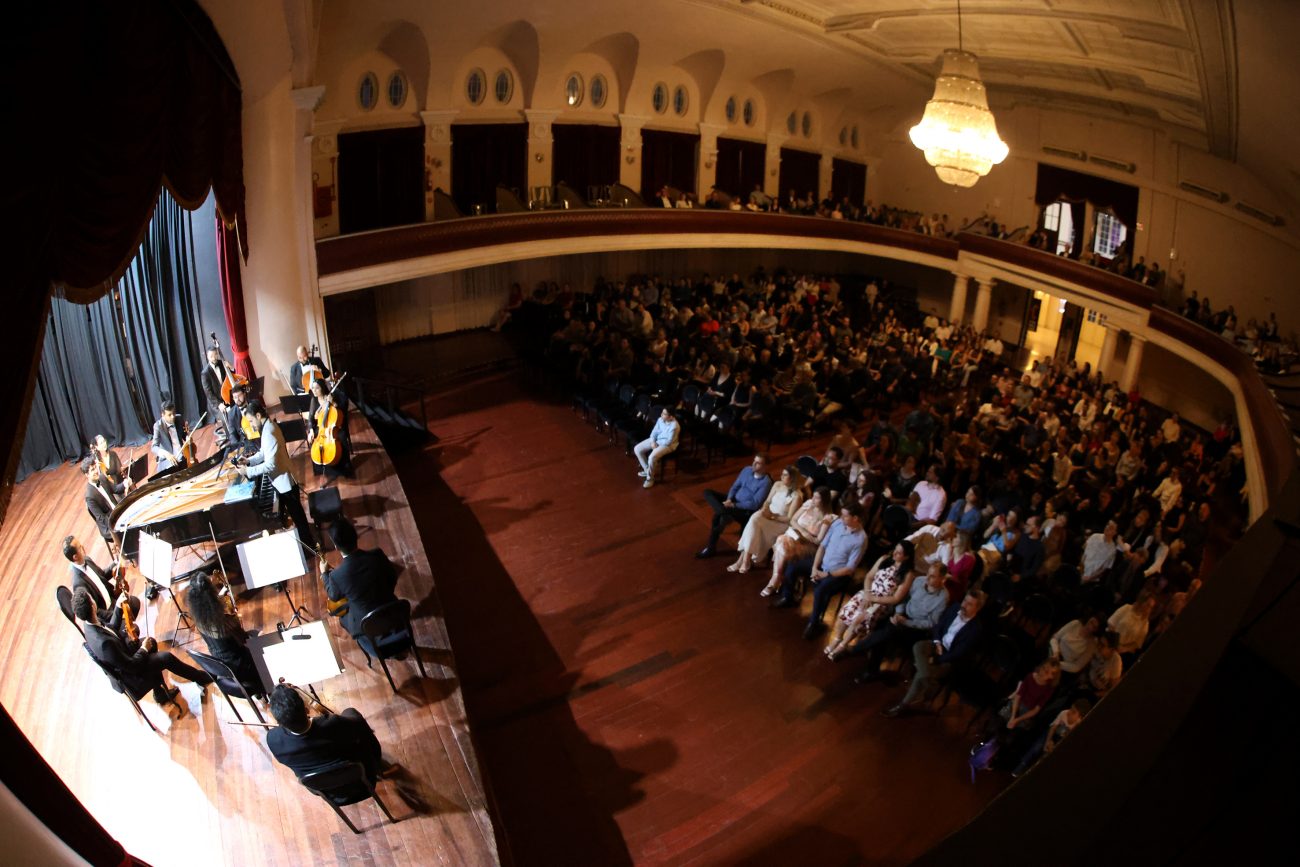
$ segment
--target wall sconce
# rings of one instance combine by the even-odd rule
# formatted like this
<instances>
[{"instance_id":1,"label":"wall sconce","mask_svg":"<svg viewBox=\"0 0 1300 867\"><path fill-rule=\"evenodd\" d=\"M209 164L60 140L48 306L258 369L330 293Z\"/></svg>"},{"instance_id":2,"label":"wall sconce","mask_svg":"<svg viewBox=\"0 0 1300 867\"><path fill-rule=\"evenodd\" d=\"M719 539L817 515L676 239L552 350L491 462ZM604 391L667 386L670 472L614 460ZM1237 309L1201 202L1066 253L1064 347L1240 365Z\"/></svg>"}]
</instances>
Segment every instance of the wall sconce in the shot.
<instances>
[{"instance_id":1,"label":"wall sconce","mask_svg":"<svg viewBox=\"0 0 1300 867\"><path fill-rule=\"evenodd\" d=\"M625 158L627 164L632 165L635 161L635 156L629 153Z\"/></svg>"},{"instance_id":2,"label":"wall sconce","mask_svg":"<svg viewBox=\"0 0 1300 867\"><path fill-rule=\"evenodd\" d=\"M443 163L440 158L435 157L431 159L431 164L433 168L437 169L441 169Z\"/></svg>"},{"instance_id":3,"label":"wall sconce","mask_svg":"<svg viewBox=\"0 0 1300 867\"><path fill-rule=\"evenodd\" d=\"M536 152L534 156L535 161L539 163L544 161L544 154L541 152Z\"/></svg>"}]
</instances>

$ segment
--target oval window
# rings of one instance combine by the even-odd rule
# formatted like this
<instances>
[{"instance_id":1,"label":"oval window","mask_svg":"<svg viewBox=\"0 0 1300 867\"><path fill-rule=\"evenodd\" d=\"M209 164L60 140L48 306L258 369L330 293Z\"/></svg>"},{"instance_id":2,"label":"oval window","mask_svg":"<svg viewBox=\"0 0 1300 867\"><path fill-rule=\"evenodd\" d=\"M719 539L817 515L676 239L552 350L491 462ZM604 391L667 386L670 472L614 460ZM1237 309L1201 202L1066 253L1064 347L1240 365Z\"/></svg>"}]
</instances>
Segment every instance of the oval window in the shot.
<instances>
[{"instance_id":1,"label":"oval window","mask_svg":"<svg viewBox=\"0 0 1300 867\"><path fill-rule=\"evenodd\" d=\"M367 72L361 78L358 90L358 98L361 108L366 111L372 110L377 103L379 91L377 77L373 72Z\"/></svg>"},{"instance_id":2,"label":"oval window","mask_svg":"<svg viewBox=\"0 0 1300 867\"><path fill-rule=\"evenodd\" d=\"M471 104L477 105L482 103L485 96L486 88L485 74L482 70L477 68L470 71L466 80L466 97Z\"/></svg>"},{"instance_id":3,"label":"oval window","mask_svg":"<svg viewBox=\"0 0 1300 867\"><path fill-rule=\"evenodd\" d=\"M608 92L606 80L603 75L598 74L592 77L590 85L590 95L592 107L599 109L604 106Z\"/></svg>"},{"instance_id":4,"label":"oval window","mask_svg":"<svg viewBox=\"0 0 1300 867\"><path fill-rule=\"evenodd\" d=\"M801 127L802 133L805 138L810 137L812 129L812 119L809 112L805 112L802 117Z\"/></svg>"},{"instance_id":5,"label":"oval window","mask_svg":"<svg viewBox=\"0 0 1300 867\"><path fill-rule=\"evenodd\" d=\"M655 112L661 114L666 111L668 99L668 93L666 85L662 83L657 83L654 87L652 94L652 107Z\"/></svg>"},{"instance_id":6,"label":"oval window","mask_svg":"<svg viewBox=\"0 0 1300 867\"><path fill-rule=\"evenodd\" d=\"M408 83L405 76L401 71L397 71L390 76L387 89L388 101L393 108L400 108L404 103L407 95L408 87Z\"/></svg>"},{"instance_id":7,"label":"oval window","mask_svg":"<svg viewBox=\"0 0 1300 867\"><path fill-rule=\"evenodd\" d=\"M688 95L685 87L680 85L675 88L673 95L673 104L675 113L680 116L685 115L688 107Z\"/></svg>"},{"instance_id":8,"label":"oval window","mask_svg":"<svg viewBox=\"0 0 1300 867\"><path fill-rule=\"evenodd\" d=\"M513 94L513 77L509 70L503 69L496 74L494 82L494 94L498 103L505 104L509 103Z\"/></svg>"},{"instance_id":9,"label":"oval window","mask_svg":"<svg viewBox=\"0 0 1300 867\"><path fill-rule=\"evenodd\" d=\"M734 97L730 97L725 104L725 114L726 120L730 123L734 123L736 119L736 101Z\"/></svg>"},{"instance_id":10,"label":"oval window","mask_svg":"<svg viewBox=\"0 0 1300 867\"><path fill-rule=\"evenodd\" d=\"M788 115L786 122L786 126L789 133L793 134L796 132L798 121L797 113L793 111Z\"/></svg>"},{"instance_id":11,"label":"oval window","mask_svg":"<svg viewBox=\"0 0 1300 867\"><path fill-rule=\"evenodd\" d=\"M584 91L582 78L579 74L573 73L567 79L565 85L565 97L567 105L571 107L579 106L582 101Z\"/></svg>"},{"instance_id":12,"label":"oval window","mask_svg":"<svg viewBox=\"0 0 1300 867\"><path fill-rule=\"evenodd\" d=\"M847 145L848 140L848 127L842 127L839 133L838 139L841 146Z\"/></svg>"},{"instance_id":13,"label":"oval window","mask_svg":"<svg viewBox=\"0 0 1300 867\"><path fill-rule=\"evenodd\" d=\"M851 146L856 149L859 147L859 131L856 124L852 129L850 134Z\"/></svg>"},{"instance_id":14,"label":"oval window","mask_svg":"<svg viewBox=\"0 0 1300 867\"><path fill-rule=\"evenodd\" d=\"M755 107L752 100L746 99L742 109L744 124L751 127L755 121Z\"/></svg>"}]
</instances>

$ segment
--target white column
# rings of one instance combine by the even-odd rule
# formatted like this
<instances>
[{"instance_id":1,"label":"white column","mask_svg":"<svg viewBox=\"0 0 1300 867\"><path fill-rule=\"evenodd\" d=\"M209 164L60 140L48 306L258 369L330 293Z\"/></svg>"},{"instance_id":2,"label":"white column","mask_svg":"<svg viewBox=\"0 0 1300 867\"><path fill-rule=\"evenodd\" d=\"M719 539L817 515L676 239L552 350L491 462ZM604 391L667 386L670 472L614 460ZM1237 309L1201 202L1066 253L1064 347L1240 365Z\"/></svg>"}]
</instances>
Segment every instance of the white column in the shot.
<instances>
[{"instance_id":1,"label":"white column","mask_svg":"<svg viewBox=\"0 0 1300 867\"><path fill-rule=\"evenodd\" d=\"M818 197L819 201L825 200L832 192L832 181L834 156L830 153L823 153L821 157L819 172L819 184ZM843 192L838 194L842 196Z\"/></svg>"},{"instance_id":2,"label":"white column","mask_svg":"<svg viewBox=\"0 0 1300 867\"><path fill-rule=\"evenodd\" d=\"M955 324L959 324L964 320L966 307L969 277L962 274L955 274L950 308L948 317L949 321Z\"/></svg>"},{"instance_id":3,"label":"white column","mask_svg":"<svg viewBox=\"0 0 1300 867\"><path fill-rule=\"evenodd\" d=\"M979 279L974 311L971 326L978 332L984 332L987 328L993 282L992 278Z\"/></svg>"},{"instance_id":4,"label":"white column","mask_svg":"<svg viewBox=\"0 0 1300 867\"><path fill-rule=\"evenodd\" d=\"M618 118L621 128L620 183L635 191L640 191L642 169L641 165L642 153L642 140L641 131L646 119L645 117L623 114L619 114ZM647 201L647 205L656 206L657 202ZM651 196L656 191L647 191Z\"/></svg>"},{"instance_id":5,"label":"white column","mask_svg":"<svg viewBox=\"0 0 1300 867\"><path fill-rule=\"evenodd\" d=\"M710 190L716 183L718 150L717 141L718 135L725 127L713 124L699 123L699 144L697 162L697 196L702 201L706 198ZM743 202L749 191L745 190L726 190L731 195L740 196Z\"/></svg>"},{"instance_id":6,"label":"white column","mask_svg":"<svg viewBox=\"0 0 1300 867\"><path fill-rule=\"evenodd\" d=\"M1105 379L1111 379L1109 371L1113 365L1117 339L1117 330L1108 325L1104 325L1105 331L1097 367Z\"/></svg>"},{"instance_id":7,"label":"white column","mask_svg":"<svg viewBox=\"0 0 1300 867\"><path fill-rule=\"evenodd\" d=\"M313 212L313 226L314 236L316 240L339 235L338 188L338 155L337 136L344 122L340 121L319 122L312 124L311 145L311 205Z\"/></svg>"},{"instance_id":8,"label":"white column","mask_svg":"<svg viewBox=\"0 0 1300 867\"><path fill-rule=\"evenodd\" d=\"M787 137L783 136L768 136L766 145L765 160L764 192L778 200L786 192L780 189L779 182L779 174L781 162L780 151Z\"/></svg>"},{"instance_id":9,"label":"white column","mask_svg":"<svg viewBox=\"0 0 1300 867\"><path fill-rule=\"evenodd\" d=\"M1121 388L1126 392L1131 390L1136 383L1139 374L1144 348L1146 342L1145 338L1135 334L1130 334L1130 343L1120 384Z\"/></svg>"},{"instance_id":10,"label":"white column","mask_svg":"<svg viewBox=\"0 0 1300 867\"><path fill-rule=\"evenodd\" d=\"M313 135L314 113L324 99L325 86L292 89L290 95L294 110L294 133L293 206L290 212L297 244L302 278L298 284L305 322L304 344L317 344L322 355L329 363L329 352L323 305L319 290L313 212L313 187L314 149Z\"/></svg>"},{"instance_id":11,"label":"white column","mask_svg":"<svg viewBox=\"0 0 1300 867\"><path fill-rule=\"evenodd\" d=\"M420 111L425 130L424 149L425 220L432 221L434 217L434 190L441 189L446 193L452 194L452 138L451 127L459 111Z\"/></svg>"},{"instance_id":12,"label":"white column","mask_svg":"<svg viewBox=\"0 0 1300 867\"><path fill-rule=\"evenodd\" d=\"M520 198L526 204L530 201L532 189L536 187L551 187L555 180L553 176L553 139L551 131L552 122L558 115L558 111L546 111L527 109L525 115L528 125L527 189L520 190ZM586 197L586 189L578 191L580 196Z\"/></svg>"}]
</instances>

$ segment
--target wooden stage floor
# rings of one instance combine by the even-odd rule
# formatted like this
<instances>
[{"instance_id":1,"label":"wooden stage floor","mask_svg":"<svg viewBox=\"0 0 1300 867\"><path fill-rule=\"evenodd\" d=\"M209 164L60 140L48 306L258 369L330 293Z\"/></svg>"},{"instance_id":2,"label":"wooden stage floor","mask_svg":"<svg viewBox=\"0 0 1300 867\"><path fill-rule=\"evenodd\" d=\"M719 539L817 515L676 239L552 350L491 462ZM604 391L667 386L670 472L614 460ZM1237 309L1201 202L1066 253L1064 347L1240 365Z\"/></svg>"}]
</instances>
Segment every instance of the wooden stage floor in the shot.
<instances>
[{"instance_id":1,"label":"wooden stage floor","mask_svg":"<svg viewBox=\"0 0 1300 867\"><path fill-rule=\"evenodd\" d=\"M565 396L539 397L524 373L508 372L449 387L428 401L430 424L442 439L426 451L394 459L435 570L476 744L510 859L519 864L887 864L908 862L977 814L1005 783L986 773L972 786L966 766L968 714L954 705L939 717L889 721L877 712L900 696L901 687L852 685L853 663L830 663L821 653L823 643L801 641L802 619L789 611L772 611L758 594L766 576L728 574L726 558L694 560L707 535L707 509L699 496L705 487L726 488L745 461L739 457L697 471L685 460L682 475L649 491L641 488L636 464L572 414ZM787 460L815 446L779 448L777 458Z\"/></svg>"},{"instance_id":2,"label":"wooden stage floor","mask_svg":"<svg viewBox=\"0 0 1300 867\"><path fill-rule=\"evenodd\" d=\"M397 592L415 604L417 638L429 677L421 681L411 660L390 666L402 693L394 697L378 665L368 671L362 653L336 622L331 625L343 656L346 673L317 687L323 700L336 710L353 705L366 716L389 756L410 771L402 796L389 781L380 785L381 795L400 822L390 825L372 803L345 808L366 834L354 837L323 802L297 784L291 772L274 762L265 746L264 729L230 725L231 710L213 687L201 704L196 686L176 679L190 713L176 722L148 698L141 705L164 732L154 735L85 655L80 639L58 611L53 590L68 581L61 545L64 534L77 534L100 565L109 559L83 503L84 478L70 465L35 475L17 486L0 536L0 557L6 565L0 577L0 660L0 701L44 757L105 828L133 854L153 865L285 865L364 863L368 865L493 864L500 859L432 573L402 487L387 456L359 413L353 417L357 480L341 482L345 512L363 529L362 547L379 546L404 567ZM239 598L244 627L268 630L291 615L283 596L268 589ZM317 577L292 580L292 596L316 615L324 612L324 591ZM148 606L147 631L166 638L176 617L166 595ZM299 479L311 480L305 451L299 450ZM200 454L205 454L211 428L199 432ZM254 719L242 701L235 700L246 719Z\"/></svg>"}]
</instances>

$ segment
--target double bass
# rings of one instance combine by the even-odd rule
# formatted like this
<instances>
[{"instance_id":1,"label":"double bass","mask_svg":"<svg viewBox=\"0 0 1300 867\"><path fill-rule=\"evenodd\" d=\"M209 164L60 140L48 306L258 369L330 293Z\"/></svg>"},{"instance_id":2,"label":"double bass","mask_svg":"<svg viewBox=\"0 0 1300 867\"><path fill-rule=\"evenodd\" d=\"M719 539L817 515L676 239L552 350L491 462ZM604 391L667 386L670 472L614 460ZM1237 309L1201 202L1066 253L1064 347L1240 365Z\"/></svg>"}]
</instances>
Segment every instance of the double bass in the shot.
<instances>
[{"instance_id":1,"label":"double bass","mask_svg":"<svg viewBox=\"0 0 1300 867\"><path fill-rule=\"evenodd\" d=\"M337 378L330 388L325 406L315 411L317 434L311 445L311 460L319 466L330 466L336 464L342 456L342 448L338 440L341 415L338 408L332 400L332 395L347 374L345 373Z\"/></svg>"},{"instance_id":2,"label":"double bass","mask_svg":"<svg viewBox=\"0 0 1300 867\"><path fill-rule=\"evenodd\" d=\"M249 381L245 376L233 371L225 365L226 375L221 387L221 394L222 402L228 406L233 403L232 394L234 388L240 386L247 386ZM211 331L212 348L217 349L219 353L221 348L215 331Z\"/></svg>"}]
</instances>

